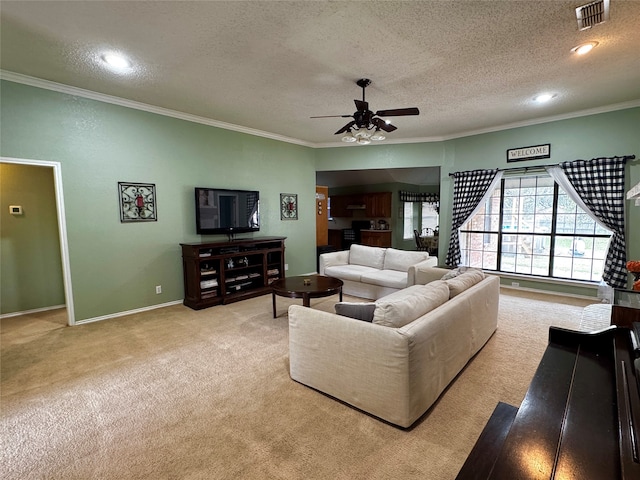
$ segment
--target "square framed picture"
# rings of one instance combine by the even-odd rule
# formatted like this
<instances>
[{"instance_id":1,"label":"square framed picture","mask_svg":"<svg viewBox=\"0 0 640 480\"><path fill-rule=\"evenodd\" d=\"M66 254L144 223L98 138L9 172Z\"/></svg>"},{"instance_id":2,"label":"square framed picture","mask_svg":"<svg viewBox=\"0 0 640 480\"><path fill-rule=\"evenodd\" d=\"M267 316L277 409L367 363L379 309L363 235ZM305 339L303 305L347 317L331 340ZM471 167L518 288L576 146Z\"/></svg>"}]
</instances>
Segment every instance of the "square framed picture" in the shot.
<instances>
[{"instance_id":1,"label":"square framed picture","mask_svg":"<svg viewBox=\"0 0 640 480\"><path fill-rule=\"evenodd\" d=\"M157 221L156 189L154 184L140 183L118 182L118 186L120 206L120 218L122 223L141 222Z\"/></svg>"},{"instance_id":2,"label":"square framed picture","mask_svg":"<svg viewBox=\"0 0 640 480\"><path fill-rule=\"evenodd\" d=\"M282 193L280 195L281 220L298 220L298 194Z\"/></svg>"}]
</instances>

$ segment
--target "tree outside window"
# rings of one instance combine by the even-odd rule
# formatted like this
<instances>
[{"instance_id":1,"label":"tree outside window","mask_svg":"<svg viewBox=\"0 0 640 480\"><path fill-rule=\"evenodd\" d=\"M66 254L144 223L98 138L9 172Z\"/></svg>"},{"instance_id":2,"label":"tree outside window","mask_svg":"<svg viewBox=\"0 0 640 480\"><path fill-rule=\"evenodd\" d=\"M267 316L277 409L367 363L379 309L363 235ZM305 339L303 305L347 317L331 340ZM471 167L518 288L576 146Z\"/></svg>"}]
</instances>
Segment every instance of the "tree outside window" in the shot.
<instances>
[{"instance_id":1,"label":"tree outside window","mask_svg":"<svg viewBox=\"0 0 640 480\"><path fill-rule=\"evenodd\" d=\"M404 224L403 235L403 239L413 239L415 229L422 235L433 235L438 228L439 224L439 216L437 204L432 202L403 202L403 226Z\"/></svg>"},{"instance_id":2,"label":"tree outside window","mask_svg":"<svg viewBox=\"0 0 640 480\"><path fill-rule=\"evenodd\" d=\"M592 281L596 282L601 279L608 243L612 233L598 224L572 201L569 197L548 175L504 178L499 186L476 214L460 228L460 240L463 265L504 272L558 278Z\"/></svg>"}]
</instances>

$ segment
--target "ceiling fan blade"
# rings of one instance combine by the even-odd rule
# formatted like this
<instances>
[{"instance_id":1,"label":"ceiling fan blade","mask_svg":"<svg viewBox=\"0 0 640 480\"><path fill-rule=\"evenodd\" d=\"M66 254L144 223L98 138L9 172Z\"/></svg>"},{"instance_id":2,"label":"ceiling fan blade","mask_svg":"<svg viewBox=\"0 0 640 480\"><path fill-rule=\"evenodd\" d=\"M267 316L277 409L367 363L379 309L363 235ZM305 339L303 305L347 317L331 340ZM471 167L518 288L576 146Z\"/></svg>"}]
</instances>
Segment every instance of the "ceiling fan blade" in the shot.
<instances>
[{"instance_id":1,"label":"ceiling fan blade","mask_svg":"<svg viewBox=\"0 0 640 480\"><path fill-rule=\"evenodd\" d=\"M354 99L356 100L354 100L357 110L359 111L366 112L368 109L368 102L361 100Z\"/></svg>"},{"instance_id":2,"label":"ceiling fan blade","mask_svg":"<svg viewBox=\"0 0 640 480\"><path fill-rule=\"evenodd\" d=\"M386 110L381 110L376 112L375 115L382 116L400 116L415 115L419 115L419 109L416 107L409 108L394 109Z\"/></svg>"},{"instance_id":3,"label":"ceiling fan blade","mask_svg":"<svg viewBox=\"0 0 640 480\"><path fill-rule=\"evenodd\" d=\"M388 124L383 120L379 118L374 118L372 121L376 127L387 132L391 132L397 129L398 128L391 124Z\"/></svg>"},{"instance_id":4,"label":"ceiling fan blade","mask_svg":"<svg viewBox=\"0 0 640 480\"><path fill-rule=\"evenodd\" d=\"M326 115L324 116L313 116L309 118L349 118L353 116L351 115Z\"/></svg>"},{"instance_id":5,"label":"ceiling fan blade","mask_svg":"<svg viewBox=\"0 0 640 480\"><path fill-rule=\"evenodd\" d=\"M344 133L350 130L351 127L357 123L355 121L351 121L346 125L336 132L335 131L336 136L338 134Z\"/></svg>"}]
</instances>

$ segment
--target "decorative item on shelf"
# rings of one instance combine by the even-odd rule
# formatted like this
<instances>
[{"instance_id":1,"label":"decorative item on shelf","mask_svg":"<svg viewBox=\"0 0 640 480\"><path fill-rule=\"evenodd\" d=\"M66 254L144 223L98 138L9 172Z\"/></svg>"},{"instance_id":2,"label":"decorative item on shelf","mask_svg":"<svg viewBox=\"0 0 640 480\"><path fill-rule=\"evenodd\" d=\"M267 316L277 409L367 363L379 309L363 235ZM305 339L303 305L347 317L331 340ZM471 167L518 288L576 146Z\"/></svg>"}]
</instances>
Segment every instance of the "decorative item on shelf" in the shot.
<instances>
[{"instance_id":1,"label":"decorative item on shelf","mask_svg":"<svg viewBox=\"0 0 640 480\"><path fill-rule=\"evenodd\" d=\"M632 289L640 291L640 261L636 260L637 261L628 261L626 265L627 270L634 276L634 281Z\"/></svg>"},{"instance_id":2,"label":"decorative item on shelf","mask_svg":"<svg viewBox=\"0 0 640 480\"><path fill-rule=\"evenodd\" d=\"M227 261L227 268L230 269L234 268L234 263L232 258L229 258Z\"/></svg>"},{"instance_id":3,"label":"decorative item on shelf","mask_svg":"<svg viewBox=\"0 0 640 480\"><path fill-rule=\"evenodd\" d=\"M247 267L249 264L247 256L242 258L239 258L237 261L238 266L242 266Z\"/></svg>"},{"instance_id":4,"label":"decorative item on shelf","mask_svg":"<svg viewBox=\"0 0 640 480\"><path fill-rule=\"evenodd\" d=\"M157 221L156 200L155 184L132 183L124 182L118 182L119 197L120 203L120 214L122 223L152 221Z\"/></svg>"},{"instance_id":5,"label":"decorative item on shelf","mask_svg":"<svg viewBox=\"0 0 640 480\"><path fill-rule=\"evenodd\" d=\"M280 193L281 216L281 220L298 220L298 194Z\"/></svg>"}]
</instances>

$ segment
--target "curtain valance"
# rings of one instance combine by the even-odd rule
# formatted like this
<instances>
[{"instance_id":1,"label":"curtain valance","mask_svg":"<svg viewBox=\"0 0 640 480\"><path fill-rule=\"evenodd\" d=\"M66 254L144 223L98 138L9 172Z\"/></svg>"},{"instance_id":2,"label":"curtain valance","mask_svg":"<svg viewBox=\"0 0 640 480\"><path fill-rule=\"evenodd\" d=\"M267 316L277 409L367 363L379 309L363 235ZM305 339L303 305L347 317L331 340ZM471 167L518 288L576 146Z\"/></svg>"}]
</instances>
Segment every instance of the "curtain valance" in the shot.
<instances>
[{"instance_id":1,"label":"curtain valance","mask_svg":"<svg viewBox=\"0 0 640 480\"><path fill-rule=\"evenodd\" d=\"M407 202L439 203L440 199L439 194L435 193L427 193L404 191L399 191L400 201Z\"/></svg>"}]
</instances>

